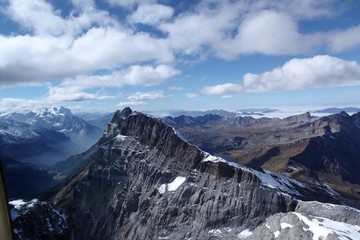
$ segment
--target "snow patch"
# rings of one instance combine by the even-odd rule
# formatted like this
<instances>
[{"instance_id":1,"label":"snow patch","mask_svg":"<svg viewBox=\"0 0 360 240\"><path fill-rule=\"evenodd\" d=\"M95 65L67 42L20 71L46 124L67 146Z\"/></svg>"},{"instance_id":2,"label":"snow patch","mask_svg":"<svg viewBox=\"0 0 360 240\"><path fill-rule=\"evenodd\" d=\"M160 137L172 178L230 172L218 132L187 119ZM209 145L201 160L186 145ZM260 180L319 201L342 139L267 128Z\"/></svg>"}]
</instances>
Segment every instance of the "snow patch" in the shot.
<instances>
[{"instance_id":1,"label":"snow patch","mask_svg":"<svg viewBox=\"0 0 360 240\"><path fill-rule=\"evenodd\" d=\"M19 199L18 200L14 200L9 202L10 204L14 206L14 208L18 210L18 209L22 208L20 207L24 205L27 203L23 201L25 200Z\"/></svg>"},{"instance_id":2,"label":"snow patch","mask_svg":"<svg viewBox=\"0 0 360 240\"><path fill-rule=\"evenodd\" d=\"M280 223L281 229L292 228L293 226L293 225L286 223Z\"/></svg>"},{"instance_id":3,"label":"snow patch","mask_svg":"<svg viewBox=\"0 0 360 240\"><path fill-rule=\"evenodd\" d=\"M205 156L205 158L201 161L204 162L221 162L228 163L225 159L211 155L211 154L204 152Z\"/></svg>"},{"instance_id":4,"label":"snow patch","mask_svg":"<svg viewBox=\"0 0 360 240\"><path fill-rule=\"evenodd\" d=\"M158 189L158 190L160 194L164 194L167 191L176 191L179 186L185 182L186 178L187 177L178 176L170 183L166 184L162 184Z\"/></svg>"},{"instance_id":5,"label":"snow patch","mask_svg":"<svg viewBox=\"0 0 360 240\"><path fill-rule=\"evenodd\" d=\"M329 234L335 234L339 236L339 239L360 239L360 226L353 225L341 222L334 221L327 218L318 217L314 217L311 219L299 213L294 212L295 215L309 227L303 229L306 231L311 231L313 234L313 240L326 239Z\"/></svg>"},{"instance_id":6,"label":"snow patch","mask_svg":"<svg viewBox=\"0 0 360 240\"><path fill-rule=\"evenodd\" d=\"M116 141L124 141L127 137L127 136L119 134L115 137Z\"/></svg>"},{"instance_id":7,"label":"snow patch","mask_svg":"<svg viewBox=\"0 0 360 240\"><path fill-rule=\"evenodd\" d=\"M280 231L278 230L274 232L274 235L276 239L280 234Z\"/></svg>"},{"instance_id":8,"label":"snow patch","mask_svg":"<svg viewBox=\"0 0 360 240\"><path fill-rule=\"evenodd\" d=\"M247 237L251 236L253 233L248 229L246 229L244 230L237 235L238 238L241 239L245 239Z\"/></svg>"},{"instance_id":9,"label":"snow patch","mask_svg":"<svg viewBox=\"0 0 360 240\"><path fill-rule=\"evenodd\" d=\"M186 178L184 177L176 177L173 182L169 183L168 186L168 191L175 191L181 184L185 182Z\"/></svg>"},{"instance_id":10,"label":"snow patch","mask_svg":"<svg viewBox=\"0 0 360 240\"><path fill-rule=\"evenodd\" d=\"M211 229L213 230L209 230L208 233L213 235L217 237L222 237L222 233L220 229Z\"/></svg>"},{"instance_id":11,"label":"snow patch","mask_svg":"<svg viewBox=\"0 0 360 240\"><path fill-rule=\"evenodd\" d=\"M25 201L21 199L19 199L11 201L8 203L14 207L10 210L10 213L12 221L19 217L22 214L18 214L22 211L23 208L26 211L34 206L35 203L38 202L38 199L34 199L28 202L25 202Z\"/></svg>"}]
</instances>

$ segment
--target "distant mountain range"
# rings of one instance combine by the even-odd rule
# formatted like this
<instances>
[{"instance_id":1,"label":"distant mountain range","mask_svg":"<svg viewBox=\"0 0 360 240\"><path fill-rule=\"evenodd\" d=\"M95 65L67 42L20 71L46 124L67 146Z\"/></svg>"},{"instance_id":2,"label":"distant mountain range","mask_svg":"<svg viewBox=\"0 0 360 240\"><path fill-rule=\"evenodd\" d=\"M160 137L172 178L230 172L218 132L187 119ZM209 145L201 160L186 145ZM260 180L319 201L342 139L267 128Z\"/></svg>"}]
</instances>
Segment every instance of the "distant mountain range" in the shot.
<instances>
[{"instance_id":1,"label":"distant mountain range","mask_svg":"<svg viewBox=\"0 0 360 240\"><path fill-rule=\"evenodd\" d=\"M239 116L232 118L209 114L201 117L192 117L184 116L163 118L164 122L174 127L188 141L211 153L225 158L246 166L259 167L282 174L315 182L321 180L345 196L351 196L360 200L360 178L356 172L360 171L360 113L351 116L344 112L325 117L315 117L307 113L282 119L276 118L253 118L248 116L244 117Z\"/></svg>"},{"instance_id":2,"label":"distant mountain range","mask_svg":"<svg viewBox=\"0 0 360 240\"><path fill-rule=\"evenodd\" d=\"M0 149L5 172L10 197L14 197L31 198L52 186L58 181L54 179L56 168L53 166L58 162L63 161L75 154L81 153L93 145L103 135L103 130L86 122L82 119L72 114L70 110L62 107L57 108L53 107L19 113L10 113L0 117Z\"/></svg>"},{"instance_id":3,"label":"distant mountain range","mask_svg":"<svg viewBox=\"0 0 360 240\"><path fill-rule=\"evenodd\" d=\"M352 114L360 111L360 108L354 107L348 107L340 108L332 107L334 108L315 109L312 107L311 109L301 108L292 109L290 108L286 109L266 108L246 108L240 109L233 111L228 111L221 109L217 109L202 111L185 111L181 110L164 112L147 112L151 115L159 117L164 117L168 116L172 117L185 116L196 117L203 116L208 114L212 114L217 115L224 117L245 116L249 116L257 118L263 117L267 117L271 118L276 117L281 118L285 118L293 115L297 115L305 112L309 112L314 115L321 116L335 113L339 113L343 111L347 112L348 114Z\"/></svg>"},{"instance_id":4,"label":"distant mountain range","mask_svg":"<svg viewBox=\"0 0 360 240\"><path fill-rule=\"evenodd\" d=\"M360 112L360 108L350 107L341 108L337 108L333 107L335 108L328 108L320 110L314 111L316 113L325 113L330 114L339 113L343 111L349 113L349 114L351 113L355 113Z\"/></svg>"},{"instance_id":5,"label":"distant mountain range","mask_svg":"<svg viewBox=\"0 0 360 240\"><path fill-rule=\"evenodd\" d=\"M0 127L0 148L4 154L19 161L28 162L34 165L45 167L49 167L59 161L64 160L74 154L87 150L91 145L95 143L104 131L95 126L91 125L82 119L72 114L70 110L62 107L58 108L54 107L31 111L24 113L13 113L0 117L1 126Z\"/></svg>"}]
</instances>

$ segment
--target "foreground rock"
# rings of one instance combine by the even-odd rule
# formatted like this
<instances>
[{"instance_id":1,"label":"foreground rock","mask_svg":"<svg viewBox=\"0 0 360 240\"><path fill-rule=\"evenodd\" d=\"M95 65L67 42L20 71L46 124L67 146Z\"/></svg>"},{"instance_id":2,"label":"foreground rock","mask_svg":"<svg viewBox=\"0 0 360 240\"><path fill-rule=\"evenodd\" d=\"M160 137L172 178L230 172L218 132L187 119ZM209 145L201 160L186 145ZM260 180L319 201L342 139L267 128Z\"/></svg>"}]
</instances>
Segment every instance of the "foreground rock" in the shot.
<instances>
[{"instance_id":1,"label":"foreground rock","mask_svg":"<svg viewBox=\"0 0 360 240\"><path fill-rule=\"evenodd\" d=\"M70 220L66 213L62 210L57 209L48 203L42 202L35 200L28 202L21 200L14 200L9 203L13 230L15 239L24 240L66 240L71 238Z\"/></svg>"},{"instance_id":2,"label":"foreground rock","mask_svg":"<svg viewBox=\"0 0 360 240\"><path fill-rule=\"evenodd\" d=\"M360 211L349 207L330 204L321 204L317 202L301 202L294 212L282 213L278 213L269 217L259 226L252 231L248 231L246 236L243 234L240 239L247 239L251 240L260 239L292 239L296 240L315 239L360 239Z\"/></svg>"}]
</instances>

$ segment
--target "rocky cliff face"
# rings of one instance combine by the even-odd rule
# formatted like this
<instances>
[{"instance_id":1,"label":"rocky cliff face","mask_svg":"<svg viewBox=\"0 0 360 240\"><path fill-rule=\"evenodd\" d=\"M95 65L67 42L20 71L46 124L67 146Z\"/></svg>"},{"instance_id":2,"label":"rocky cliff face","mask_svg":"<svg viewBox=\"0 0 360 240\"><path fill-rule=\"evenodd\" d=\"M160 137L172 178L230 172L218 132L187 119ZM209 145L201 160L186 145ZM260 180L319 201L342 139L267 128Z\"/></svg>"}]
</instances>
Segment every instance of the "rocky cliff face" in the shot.
<instances>
[{"instance_id":1,"label":"rocky cliff face","mask_svg":"<svg viewBox=\"0 0 360 240\"><path fill-rule=\"evenodd\" d=\"M327 187L318 182L314 184L304 181L300 181L261 170L250 169L208 154L180 137L173 128L158 120L127 108L122 111L117 111L103 136L98 143L97 149L87 158L91 162L75 176L56 194L51 198L54 204L69 211L76 222L73 231L73 239L205 239L236 238L247 229L253 230L268 217L277 213L294 211L299 200L314 200L326 202L340 203L341 198Z\"/></svg>"}]
</instances>

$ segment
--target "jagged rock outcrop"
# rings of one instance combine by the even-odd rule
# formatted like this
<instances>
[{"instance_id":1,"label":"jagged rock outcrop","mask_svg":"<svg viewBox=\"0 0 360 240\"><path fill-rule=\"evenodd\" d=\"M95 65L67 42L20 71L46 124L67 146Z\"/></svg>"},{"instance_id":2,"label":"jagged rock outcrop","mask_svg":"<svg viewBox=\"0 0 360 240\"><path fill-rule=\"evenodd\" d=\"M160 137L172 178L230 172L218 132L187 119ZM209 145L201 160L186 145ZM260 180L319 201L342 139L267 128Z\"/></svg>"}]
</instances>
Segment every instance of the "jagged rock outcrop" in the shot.
<instances>
[{"instance_id":1,"label":"jagged rock outcrop","mask_svg":"<svg viewBox=\"0 0 360 240\"><path fill-rule=\"evenodd\" d=\"M209 154L181 138L173 128L156 119L127 108L122 111L117 111L104 134L98 143L96 151L88 157L89 165L71 179L51 198L54 204L69 211L76 222L73 231L73 239L217 239L217 229L227 229L226 237L234 238L245 229L253 229L268 217L276 213L294 211L298 200L318 200L328 202L339 202L338 196L320 183L313 184L259 170L244 167Z\"/></svg>"},{"instance_id":2,"label":"jagged rock outcrop","mask_svg":"<svg viewBox=\"0 0 360 240\"><path fill-rule=\"evenodd\" d=\"M71 238L71 221L66 213L62 210L56 208L49 203L41 202L34 200L27 202L20 200L14 200L9 203L12 222L12 226L15 240L67 240Z\"/></svg>"}]
</instances>

